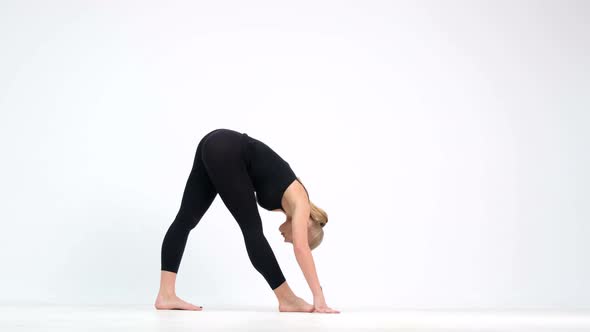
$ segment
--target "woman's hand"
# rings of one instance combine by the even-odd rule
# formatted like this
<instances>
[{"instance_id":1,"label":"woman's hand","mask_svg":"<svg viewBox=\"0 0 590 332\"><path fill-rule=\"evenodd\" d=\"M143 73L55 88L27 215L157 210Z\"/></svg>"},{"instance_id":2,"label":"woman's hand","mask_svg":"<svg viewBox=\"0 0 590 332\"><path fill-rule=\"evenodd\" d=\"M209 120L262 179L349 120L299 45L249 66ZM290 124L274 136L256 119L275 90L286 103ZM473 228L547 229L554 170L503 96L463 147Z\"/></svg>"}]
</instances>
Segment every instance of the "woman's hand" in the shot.
<instances>
[{"instance_id":1,"label":"woman's hand","mask_svg":"<svg viewBox=\"0 0 590 332\"><path fill-rule=\"evenodd\" d=\"M325 299L323 295L317 295L319 296L314 296L314 307L313 312L316 313L340 313L340 311L331 308L326 305Z\"/></svg>"}]
</instances>

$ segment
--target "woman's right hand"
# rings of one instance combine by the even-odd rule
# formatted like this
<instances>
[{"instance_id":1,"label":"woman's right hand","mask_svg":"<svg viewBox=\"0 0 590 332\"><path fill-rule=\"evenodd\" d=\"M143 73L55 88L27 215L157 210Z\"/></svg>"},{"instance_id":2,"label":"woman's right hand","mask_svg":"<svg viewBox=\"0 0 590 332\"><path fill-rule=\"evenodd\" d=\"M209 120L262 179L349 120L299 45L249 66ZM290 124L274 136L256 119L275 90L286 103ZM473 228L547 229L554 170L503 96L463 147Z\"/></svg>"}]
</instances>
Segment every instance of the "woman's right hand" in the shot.
<instances>
[{"instance_id":1,"label":"woman's right hand","mask_svg":"<svg viewBox=\"0 0 590 332\"><path fill-rule=\"evenodd\" d=\"M313 312L316 313L340 313L340 311L331 308L327 306L325 299L323 295L317 295L319 296L314 296L314 308Z\"/></svg>"}]
</instances>

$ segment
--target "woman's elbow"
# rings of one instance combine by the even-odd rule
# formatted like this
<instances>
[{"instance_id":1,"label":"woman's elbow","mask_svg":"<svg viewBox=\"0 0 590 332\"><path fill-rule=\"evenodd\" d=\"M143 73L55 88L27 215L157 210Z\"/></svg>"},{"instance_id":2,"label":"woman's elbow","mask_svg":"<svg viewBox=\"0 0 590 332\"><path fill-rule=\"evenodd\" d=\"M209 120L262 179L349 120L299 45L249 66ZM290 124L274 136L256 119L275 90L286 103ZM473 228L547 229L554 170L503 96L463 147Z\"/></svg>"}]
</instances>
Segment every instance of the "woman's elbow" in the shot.
<instances>
[{"instance_id":1,"label":"woman's elbow","mask_svg":"<svg viewBox=\"0 0 590 332\"><path fill-rule=\"evenodd\" d=\"M311 252L311 250L308 244L306 243L304 244L294 244L293 247L295 254Z\"/></svg>"}]
</instances>

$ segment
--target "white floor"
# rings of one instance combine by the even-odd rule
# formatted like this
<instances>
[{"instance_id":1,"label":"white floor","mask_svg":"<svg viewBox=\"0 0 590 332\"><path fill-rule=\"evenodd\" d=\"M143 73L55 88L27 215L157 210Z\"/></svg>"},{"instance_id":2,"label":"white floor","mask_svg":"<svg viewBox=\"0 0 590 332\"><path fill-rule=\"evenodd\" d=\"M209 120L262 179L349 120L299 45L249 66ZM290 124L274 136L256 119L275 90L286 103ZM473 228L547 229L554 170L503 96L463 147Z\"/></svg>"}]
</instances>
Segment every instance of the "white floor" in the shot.
<instances>
[{"instance_id":1,"label":"white floor","mask_svg":"<svg viewBox=\"0 0 590 332\"><path fill-rule=\"evenodd\" d=\"M126 306L102 306L16 305L12 306L2 305L0 309L0 331L6 332L21 331L143 331L311 331L342 330L356 331L360 330L436 331L590 331L590 310L571 310L567 311L543 310L367 310L338 308L343 311L341 314L278 313L272 308L215 308L209 307L200 312L182 311L159 311L148 305Z\"/></svg>"}]
</instances>

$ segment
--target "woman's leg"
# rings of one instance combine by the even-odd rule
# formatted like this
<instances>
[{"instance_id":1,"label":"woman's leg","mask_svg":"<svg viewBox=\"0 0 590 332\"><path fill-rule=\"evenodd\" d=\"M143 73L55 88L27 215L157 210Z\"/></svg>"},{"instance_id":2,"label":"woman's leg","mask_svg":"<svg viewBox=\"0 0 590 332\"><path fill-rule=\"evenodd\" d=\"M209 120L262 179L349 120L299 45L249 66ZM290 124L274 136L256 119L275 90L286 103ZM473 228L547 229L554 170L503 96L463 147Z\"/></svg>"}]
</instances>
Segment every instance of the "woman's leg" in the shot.
<instances>
[{"instance_id":1,"label":"woman's leg","mask_svg":"<svg viewBox=\"0 0 590 332\"><path fill-rule=\"evenodd\" d=\"M161 254L161 270L177 273L179 268L189 234L196 226L199 222L212 203L217 194L212 185L200 160L200 158L191 172L186 185L182 200L181 206L173 222L169 227L163 240Z\"/></svg>"},{"instance_id":2,"label":"woman's leg","mask_svg":"<svg viewBox=\"0 0 590 332\"><path fill-rule=\"evenodd\" d=\"M273 290L285 282L285 278L281 270L274 254L263 233L263 228L254 193L255 189L247 172L246 165L241 153L241 142L239 133L222 131L212 135L204 146L203 159L208 174L223 202L239 225L244 239L247 252L253 266L265 279Z\"/></svg>"},{"instance_id":3,"label":"woman's leg","mask_svg":"<svg viewBox=\"0 0 590 332\"><path fill-rule=\"evenodd\" d=\"M161 275L160 288L156 304L156 308L161 309L188 309L199 310L200 308L181 300L176 296L175 287L176 277L185 248L189 233L199 222L212 203L217 194L214 187L209 178L203 163L201 155L204 138L199 144L191 172L187 181L182 199L181 205L175 219L168 229L163 240L161 251Z\"/></svg>"},{"instance_id":4,"label":"woman's leg","mask_svg":"<svg viewBox=\"0 0 590 332\"><path fill-rule=\"evenodd\" d=\"M225 205L237 222L242 232L247 252L253 266L264 278L277 297L280 311L288 311L309 312L313 311L313 306L294 294L287 283L274 254L263 232L262 222L259 213L254 193L255 189L247 172L245 163L241 156L239 140L235 132L225 132L218 134L210 139L203 152L204 163L211 180Z\"/></svg>"}]
</instances>

